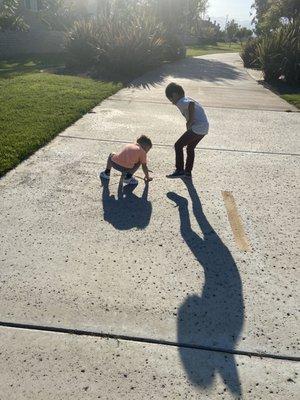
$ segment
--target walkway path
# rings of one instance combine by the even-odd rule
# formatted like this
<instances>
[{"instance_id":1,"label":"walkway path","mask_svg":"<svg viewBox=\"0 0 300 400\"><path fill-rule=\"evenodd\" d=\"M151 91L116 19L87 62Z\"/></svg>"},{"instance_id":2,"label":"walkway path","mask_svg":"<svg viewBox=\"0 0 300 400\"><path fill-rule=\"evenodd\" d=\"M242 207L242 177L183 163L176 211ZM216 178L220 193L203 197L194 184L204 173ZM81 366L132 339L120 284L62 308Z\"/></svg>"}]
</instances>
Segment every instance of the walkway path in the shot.
<instances>
[{"instance_id":1,"label":"walkway path","mask_svg":"<svg viewBox=\"0 0 300 400\"><path fill-rule=\"evenodd\" d=\"M43 399L148 399L296 399L299 392L299 330L297 326L297 235L299 208L299 142L298 135L300 115L289 105L253 80L242 67L239 57L233 53L186 60L167 66L142 78L104 102L0 181L1 201L0 209L1 236L0 369L0 400ZM173 144L184 128L184 122L175 108L164 98L164 87L172 79L183 84L188 94L198 99L206 106L211 125L211 132L198 149L193 186L180 180L167 181L164 177L173 167ZM149 134L156 144L149 155L155 179L147 189L141 181L135 191L118 192L118 176L113 176L109 187L101 188L97 174L109 153L144 133ZM239 250L242 235L248 243L248 251Z\"/></svg>"}]
</instances>

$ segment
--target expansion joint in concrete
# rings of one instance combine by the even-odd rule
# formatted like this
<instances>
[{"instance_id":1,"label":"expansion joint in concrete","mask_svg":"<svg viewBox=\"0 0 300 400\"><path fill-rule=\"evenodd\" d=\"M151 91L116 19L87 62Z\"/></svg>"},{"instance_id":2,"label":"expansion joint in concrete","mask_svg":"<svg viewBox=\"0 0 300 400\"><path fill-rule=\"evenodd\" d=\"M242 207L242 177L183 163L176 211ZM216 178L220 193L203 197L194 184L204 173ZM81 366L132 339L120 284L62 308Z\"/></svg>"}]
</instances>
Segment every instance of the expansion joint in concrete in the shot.
<instances>
[{"instance_id":1,"label":"expansion joint in concrete","mask_svg":"<svg viewBox=\"0 0 300 400\"><path fill-rule=\"evenodd\" d=\"M296 157L300 156L300 153L294 153L272 152L265 151L245 150L231 149L219 148L201 147L197 147L196 150L209 151L228 152L248 154L266 155L287 156L291 156ZM69 139L86 140L113 143L123 143L121 144L132 143L129 141L122 140L104 139L92 138L76 136L68 135L62 135L62 134L58 136L60 137ZM153 143L154 146L166 148L173 148L174 146L170 144Z\"/></svg>"},{"instance_id":2,"label":"expansion joint in concrete","mask_svg":"<svg viewBox=\"0 0 300 400\"><path fill-rule=\"evenodd\" d=\"M17 329L29 330L53 333L68 334L80 336L89 336L108 339L150 344L173 347L190 349L214 352L228 354L241 355L250 357L254 357L262 359L272 359L284 361L291 361L298 362L300 361L300 357L267 353L246 351L234 349L230 349L206 346L176 342L158 339L139 337L109 333L84 330L51 326L38 325L17 323L0 321L0 325L1 327Z\"/></svg>"}]
</instances>

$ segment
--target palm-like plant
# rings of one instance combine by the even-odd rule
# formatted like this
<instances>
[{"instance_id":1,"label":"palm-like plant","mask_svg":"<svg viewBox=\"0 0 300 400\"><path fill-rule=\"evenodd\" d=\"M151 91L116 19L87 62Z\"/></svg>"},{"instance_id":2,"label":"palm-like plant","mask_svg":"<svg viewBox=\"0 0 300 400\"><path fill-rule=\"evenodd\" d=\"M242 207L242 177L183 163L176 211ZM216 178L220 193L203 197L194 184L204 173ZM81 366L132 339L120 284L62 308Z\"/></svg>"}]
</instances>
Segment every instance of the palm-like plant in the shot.
<instances>
[{"instance_id":1,"label":"palm-like plant","mask_svg":"<svg viewBox=\"0 0 300 400\"><path fill-rule=\"evenodd\" d=\"M124 18L117 14L106 15L105 17L100 15L97 19L83 20L75 22L74 27L68 35L66 43L66 52L69 65L80 69L96 69L103 74L107 73L121 75L124 77L131 77L159 64L164 59L164 47L165 43L164 34L164 30L161 25L157 23L155 19L146 15L142 12L133 14L130 19L126 14Z\"/></svg>"},{"instance_id":2,"label":"palm-like plant","mask_svg":"<svg viewBox=\"0 0 300 400\"><path fill-rule=\"evenodd\" d=\"M163 38L164 34L164 29L152 18L147 17L143 14L138 15L133 15L125 24L122 18L113 16L100 22L100 41L97 49L98 53L97 61L98 67L101 71L108 71L128 76L137 74L157 65L162 61L163 55L163 48L165 41Z\"/></svg>"},{"instance_id":3,"label":"palm-like plant","mask_svg":"<svg viewBox=\"0 0 300 400\"><path fill-rule=\"evenodd\" d=\"M242 46L242 50L240 54L241 57L243 61L246 68L258 68L258 70L261 66L258 57L258 45L260 41L260 39L256 37L257 38L251 38L246 41Z\"/></svg>"},{"instance_id":4,"label":"palm-like plant","mask_svg":"<svg viewBox=\"0 0 300 400\"><path fill-rule=\"evenodd\" d=\"M24 21L22 17L18 14L18 10L20 6L20 0L3 0L0 4L0 31L4 31L8 30L15 31L23 31L28 29L28 25Z\"/></svg>"},{"instance_id":5,"label":"palm-like plant","mask_svg":"<svg viewBox=\"0 0 300 400\"><path fill-rule=\"evenodd\" d=\"M287 82L299 82L299 71L300 67L299 63L300 55L299 26L298 24L289 24L279 28L268 35L269 36L262 37L257 47L258 59L264 72L265 81L277 81L282 75Z\"/></svg>"},{"instance_id":6,"label":"palm-like plant","mask_svg":"<svg viewBox=\"0 0 300 400\"><path fill-rule=\"evenodd\" d=\"M98 24L93 20L79 20L74 23L73 27L66 37L65 49L66 53L66 63L68 67L77 69L81 70L85 70L90 68L95 65L97 57L97 51L100 41L100 30Z\"/></svg>"}]
</instances>

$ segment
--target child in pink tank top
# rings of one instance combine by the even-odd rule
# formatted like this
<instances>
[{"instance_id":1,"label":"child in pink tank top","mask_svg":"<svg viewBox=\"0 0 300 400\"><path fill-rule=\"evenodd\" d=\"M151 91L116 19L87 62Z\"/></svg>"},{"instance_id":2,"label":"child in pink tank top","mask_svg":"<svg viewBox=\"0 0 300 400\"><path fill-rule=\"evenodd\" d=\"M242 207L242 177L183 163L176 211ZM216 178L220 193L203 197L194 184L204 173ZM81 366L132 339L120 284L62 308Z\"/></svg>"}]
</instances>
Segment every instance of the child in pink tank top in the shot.
<instances>
[{"instance_id":1,"label":"child in pink tank top","mask_svg":"<svg viewBox=\"0 0 300 400\"><path fill-rule=\"evenodd\" d=\"M149 176L149 170L147 166L147 154L152 147L152 142L147 136L143 135L138 138L136 143L129 144L125 145L121 151L117 154L111 153L108 158L106 170L100 173L100 177L109 180L110 178L110 174L111 168L116 169L124 175L124 183L129 184L137 184L137 182L133 175L138 169L141 165L145 176L145 181L148 182L153 179Z\"/></svg>"}]
</instances>

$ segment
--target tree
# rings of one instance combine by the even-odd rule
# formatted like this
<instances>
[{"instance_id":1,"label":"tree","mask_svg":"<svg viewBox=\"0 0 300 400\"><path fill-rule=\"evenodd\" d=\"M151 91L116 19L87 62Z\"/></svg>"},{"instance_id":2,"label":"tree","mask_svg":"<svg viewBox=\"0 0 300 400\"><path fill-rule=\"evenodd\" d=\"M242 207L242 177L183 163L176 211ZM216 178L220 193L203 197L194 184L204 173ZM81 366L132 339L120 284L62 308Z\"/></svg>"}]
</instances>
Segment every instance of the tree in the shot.
<instances>
[{"instance_id":1,"label":"tree","mask_svg":"<svg viewBox=\"0 0 300 400\"><path fill-rule=\"evenodd\" d=\"M207 8L208 0L135 0L135 3L146 5L150 13L156 17L159 22L162 22L168 31L191 33L194 28L196 30Z\"/></svg>"},{"instance_id":2,"label":"tree","mask_svg":"<svg viewBox=\"0 0 300 400\"><path fill-rule=\"evenodd\" d=\"M0 4L0 31L12 30L13 31L23 31L28 29L28 25L24 21L22 17L18 13L19 8L21 0L3 0L2 4Z\"/></svg>"},{"instance_id":3,"label":"tree","mask_svg":"<svg viewBox=\"0 0 300 400\"><path fill-rule=\"evenodd\" d=\"M225 28L225 32L227 39L230 43L230 44L236 40L237 38L237 34L240 28L238 24L233 18L232 20L227 22Z\"/></svg>"},{"instance_id":4,"label":"tree","mask_svg":"<svg viewBox=\"0 0 300 400\"><path fill-rule=\"evenodd\" d=\"M207 10L208 2L207 0L187 0L184 14L185 16L185 29L186 33L193 33L202 25L205 12Z\"/></svg>"},{"instance_id":5,"label":"tree","mask_svg":"<svg viewBox=\"0 0 300 400\"><path fill-rule=\"evenodd\" d=\"M165 26L169 32L184 32L191 33L192 30L197 28L207 8L208 0L97 0L97 13L101 16L107 16L116 15L130 18L133 14L140 13L147 14L149 18L154 18Z\"/></svg>"},{"instance_id":6,"label":"tree","mask_svg":"<svg viewBox=\"0 0 300 400\"><path fill-rule=\"evenodd\" d=\"M254 0L254 2L251 7L255 14L253 18L252 22L255 26L256 33L259 34L261 33L261 28L259 20L260 21L261 21L268 8L268 6L269 0Z\"/></svg>"},{"instance_id":7,"label":"tree","mask_svg":"<svg viewBox=\"0 0 300 400\"><path fill-rule=\"evenodd\" d=\"M39 15L42 20L49 28L54 30L63 31L69 28L74 22L77 19L87 16L88 14L83 0L75 2L77 3L64 0L40 0L40 8Z\"/></svg>"},{"instance_id":8,"label":"tree","mask_svg":"<svg viewBox=\"0 0 300 400\"><path fill-rule=\"evenodd\" d=\"M255 30L258 35L266 34L282 26L284 26L290 23L299 24L300 18L300 4L299 0L256 0L252 6L256 13L253 22L255 25Z\"/></svg>"},{"instance_id":9,"label":"tree","mask_svg":"<svg viewBox=\"0 0 300 400\"><path fill-rule=\"evenodd\" d=\"M216 23L216 21L213 22L209 19L205 20L200 20L198 24L197 30L194 30L192 33L197 36L200 44L213 44L217 42L222 40L223 36L220 25Z\"/></svg>"},{"instance_id":10,"label":"tree","mask_svg":"<svg viewBox=\"0 0 300 400\"><path fill-rule=\"evenodd\" d=\"M252 37L253 35L253 31L245 27L239 27L239 28L236 34L236 37L240 42L242 45L242 42L246 41Z\"/></svg>"}]
</instances>

